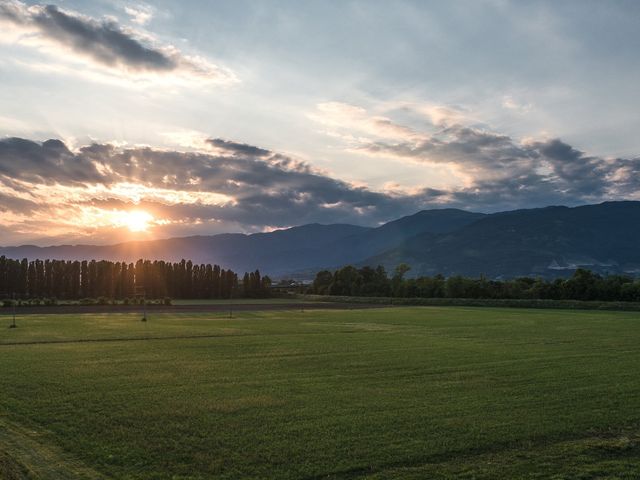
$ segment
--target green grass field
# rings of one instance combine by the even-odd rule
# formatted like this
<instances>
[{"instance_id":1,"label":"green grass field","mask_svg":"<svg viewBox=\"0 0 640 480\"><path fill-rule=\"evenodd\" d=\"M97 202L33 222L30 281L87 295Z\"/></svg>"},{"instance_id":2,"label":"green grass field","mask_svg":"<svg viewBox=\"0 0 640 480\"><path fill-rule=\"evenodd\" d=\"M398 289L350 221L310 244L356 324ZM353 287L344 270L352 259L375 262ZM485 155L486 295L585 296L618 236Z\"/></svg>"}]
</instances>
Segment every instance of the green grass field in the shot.
<instances>
[{"instance_id":1,"label":"green grass field","mask_svg":"<svg viewBox=\"0 0 640 480\"><path fill-rule=\"evenodd\" d=\"M239 312L232 320L221 314L193 315L154 315L147 324L130 314L60 316L50 315L18 318L18 329L8 329L9 318L0 316L0 478L236 479L241 478L305 479L343 478L578 479L637 479L640 474L640 316L636 313L573 311L419 307L369 310L284 312Z\"/></svg>"}]
</instances>

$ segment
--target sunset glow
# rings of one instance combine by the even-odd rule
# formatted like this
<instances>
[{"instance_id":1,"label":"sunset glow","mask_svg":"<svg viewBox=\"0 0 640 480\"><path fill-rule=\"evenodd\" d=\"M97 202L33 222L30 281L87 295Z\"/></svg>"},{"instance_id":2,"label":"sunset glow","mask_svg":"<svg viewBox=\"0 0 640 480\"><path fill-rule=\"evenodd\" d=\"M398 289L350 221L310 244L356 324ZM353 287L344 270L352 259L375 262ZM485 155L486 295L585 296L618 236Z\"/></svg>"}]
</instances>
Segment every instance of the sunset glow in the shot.
<instances>
[{"instance_id":1,"label":"sunset glow","mask_svg":"<svg viewBox=\"0 0 640 480\"><path fill-rule=\"evenodd\" d=\"M122 226L127 228L132 232L145 232L149 230L154 219L152 215L144 211L131 211L127 212L119 213L120 218L116 218L115 225L118 226Z\"/></svg>"}]
</instances>

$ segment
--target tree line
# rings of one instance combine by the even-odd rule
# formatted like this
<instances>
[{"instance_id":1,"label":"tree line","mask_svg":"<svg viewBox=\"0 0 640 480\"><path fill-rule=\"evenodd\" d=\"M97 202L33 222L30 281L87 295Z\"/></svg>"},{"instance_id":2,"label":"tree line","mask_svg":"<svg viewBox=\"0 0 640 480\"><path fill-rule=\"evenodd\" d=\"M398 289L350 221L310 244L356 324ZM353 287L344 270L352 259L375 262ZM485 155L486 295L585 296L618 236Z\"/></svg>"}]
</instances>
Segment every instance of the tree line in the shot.
<instances>
[{"instance_id":1,"label":"tree line","mask_svg":"<svg viewBox=\"0 0 640 480\"><path fill-rule=\"evenodd\" d=\"M406 278L405 274L411 269L407 264L400 264L390 276L382 266L357 268L350 266L346 266L333 272L326 270L318 272L310 289L311 293L327 295L365 296L376 297L501 299L536 299L602 301L640 301L640 281L628 275L611 275L603 276L584 269L577 269L570 278L547 280L541 278L523 277L507 280L491 280L483 277L477 278L468 278L461 276L453 276L446 278L441 275Z\"/></svg>"},{"instance_id":2,"label":"tree line","mask_svg":"<svg viewBox=\"0 0 640 480\"><path fill-rule=\"evenodd\" d=\"M175 263L161 261L139 260L135 263L104 261L23 260L13 260L0 255L0 295L22 298L41 298L74 299L103 297L121 299L144 295L148 298L203 299L229 298L235 296L261 297L267 295L270 279L256 271L245 275L243 288L239 288L238 275L230 269L226 270L217 265L205 264L198 265L186 260Z\"/></svg>"}]
</instances>

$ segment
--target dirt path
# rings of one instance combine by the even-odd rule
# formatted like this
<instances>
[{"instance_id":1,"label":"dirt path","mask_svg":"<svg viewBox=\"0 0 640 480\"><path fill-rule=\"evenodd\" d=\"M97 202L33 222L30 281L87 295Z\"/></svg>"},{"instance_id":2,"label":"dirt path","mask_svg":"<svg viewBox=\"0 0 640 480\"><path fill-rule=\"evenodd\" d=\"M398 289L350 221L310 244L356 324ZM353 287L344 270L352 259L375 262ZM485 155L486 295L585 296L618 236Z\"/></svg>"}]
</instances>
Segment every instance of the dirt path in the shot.
<instances>
[{"instance_id":1,"label":"dirt path","mask_svg":"<svg viewBox=\"0 0 640 480\"><path fill-rule=\"evenodd\" d=\"M323 335L325 332L308 332L306 333L292 333L288 334L278 333L249 333L231 334L227 333L215 334L175 335L169 336L149 336L127 337L69 339L43 340L33 340L9 342L0 342L0 348L5 347L17 346L40 345L71 344L96 343L131 342L163 341L174 340L191 340L221 338L246 337L256 337L294 335L298 336L303 335ZM363 333L367 330L359 330L361 331L347 332L351 334Z\"/></svg>"},{"instance_id":2,"label":"dirt path","mask_svg":"<svg viewBox=\"0 0 640 480\"><path fill-rule=\"evenodd\" d=\"M38 430L29 429L11 422L0 416L0 478L10 480L40 479L57 480L79 479L84 480L101 480L107 478L75 459L71 458L56 446L48 444L45 440L46 432Z\"/></svg>"}]
</instances>

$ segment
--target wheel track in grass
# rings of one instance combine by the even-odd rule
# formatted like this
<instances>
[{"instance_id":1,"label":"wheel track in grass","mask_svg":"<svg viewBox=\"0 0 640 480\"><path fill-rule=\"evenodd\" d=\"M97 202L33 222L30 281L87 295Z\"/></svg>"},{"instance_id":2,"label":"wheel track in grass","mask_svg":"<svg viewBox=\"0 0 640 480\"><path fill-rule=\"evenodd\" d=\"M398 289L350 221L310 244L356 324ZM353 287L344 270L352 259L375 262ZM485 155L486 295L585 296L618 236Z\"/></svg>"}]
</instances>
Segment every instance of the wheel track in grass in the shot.
<instances>
[{"instance_id":1,"label":"wheel track in grass","mask_svg":"<svg viewBox=\"0 0 640 480\"><path fill-rule=\"evenodd\" d=\"M6 417L0 416L0 477L4 480L25 480L29 479L64 480L76 479L81 480L105 480L109 478L67 454L59 447L46 442L47 432L41 429L29 428L10 421Z\"/></svg>"},{"instance_id":2,"label":"wheel track in grass","mask_svg":"<svg viewBox=\"0 0 640 480\"><path fill-rule=\"evenodd\" d=\"M487 446L454 450L411 458L400 461L392 461L325 472L320 474L301 477L301 480L357 480L367 478L383 479L394 478L420 478L492 480L496 478L548 478L567 479L580 478L634 480L639 479L637 467L640 462L640 423L636 422L620 427L554 435L538 435L515 442L498 442ZM478 472L471 475L465 467L482 465L495 467L508 462L518 462L543 465L550 460L554 465L567 458L566 471L560 472L554 471L553 476L525 475L506 477L494 471ZM576 471L583 467L587 470L593 466L599 466L598 475L580 475ZM611 466L603 462L607 460L627 460L626 465ZM620 468L629 469L622 473L615 471ZM572 457L577 457L576 461L569 461ZM608 468L611 472L602 472Z\"/></svg>"},{"instance_id":3,"label":"wheel track in grass","mask_svg":"<svg viewBox=\"0 0 640 480\"><path fill-rule=\"evenodd\" d=\"M124 337L102 338L68 339L46 340L21 341L11 342L0 342L0 347L43 345L70 344L98 343L160 341L177 340L188 340L247 337L284 336L298 336L321 335L327 335L327 332L312 332L280 333L274 333L219 334L193 335L159 336ZM363 331L347 331L338 333L348 335L366 334L370 332Z\"/></svg>"}]
</instances>

